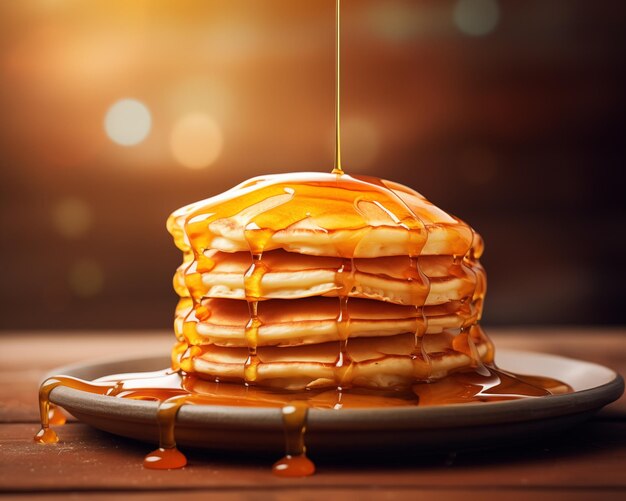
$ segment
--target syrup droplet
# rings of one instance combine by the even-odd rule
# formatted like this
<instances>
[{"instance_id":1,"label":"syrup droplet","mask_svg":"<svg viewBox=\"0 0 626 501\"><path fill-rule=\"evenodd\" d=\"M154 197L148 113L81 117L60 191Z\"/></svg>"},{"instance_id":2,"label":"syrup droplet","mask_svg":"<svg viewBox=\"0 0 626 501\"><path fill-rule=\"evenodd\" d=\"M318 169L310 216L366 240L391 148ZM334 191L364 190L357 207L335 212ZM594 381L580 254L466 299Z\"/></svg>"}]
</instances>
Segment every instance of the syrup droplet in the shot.
<instances>
[{"instance_id":1,"label":"syrup droplet","mask_svg":"<svg viewBox=\"0 0 626 501\"><path fill-rule=\"evenodd\" d=\"M306 448L304 439L308 414L308 406L306 402L302 401L293 401L282 407L282 417L285 434L285 443L286 455L273 465L272 471L275 475L283 477L302 477L312 475L315 471L315 465L306 455Z\"/></svg>"},{"instance_id":2,"label":"syrup droplet","mask_svg":"<svg viewBox=\"0 0 626 501\"><path fill-rule=\"evenodd\" d=\"M287 455L275 463L272 468L272 473L277 476L286 478L303 477L313 475L315 472L315 465L306 455L302 454L297 456Z\"/></svg>"},{"instance_id":3,"label":"syrup droplet","mask_svg":"<svg viewBox=\"0 0 626 501\"><path fill-rule=\"evenodd\" d=\"M177 414L182 406L193 401L193 395L177 395L161 402L157 410L157 421L159 425L159 448L148 454L144 459L144 467L151 469L175 469L184 467L187 463L185 455L178 450L175 441L175 425Z\"/></svg>"},{"instance_id":4,"label":"syrup droplet","mask_svg":"<svg viewBox=\"0 0 626 501\"><path fill-rule=\"evenodd\" d=\"M35 442L43 444L55 444L59 442L59 438L55 431L48 427L42 427L39 432L35 435L34 440Z\"/></svg>"},{"instance_id":5,"label":"syrup droplet","mask_svg":"<svg viewBox=\"0 0 626 501\"><path fill-rule=\"evenodd\" d=\"M97 393L104 394L109 389L109 385L99 386L74 378L62 376L54 376L56 377L46 379L41 385L39 391L39 406L41 425L41 430L33 439L39 443L51 444L59 442L58 437L54 431L49 428L51 421L51 416L55 420L65 422L65 418L57 417L51 409L50 396L51 391L58 386L62 385Z\"/></svg>"},{"instance_id":6,"label":"syrup droplet","mask_svg":"<svg viewBox=\"0 0 626 501\"><path fill-rule=\"evenodd\" d=\"M150 469L177 469L185 467L187 463L187 458L176 447L168 449L160 447L146 455L143 462L143 467Z\"/></svg>"}]
</instances>

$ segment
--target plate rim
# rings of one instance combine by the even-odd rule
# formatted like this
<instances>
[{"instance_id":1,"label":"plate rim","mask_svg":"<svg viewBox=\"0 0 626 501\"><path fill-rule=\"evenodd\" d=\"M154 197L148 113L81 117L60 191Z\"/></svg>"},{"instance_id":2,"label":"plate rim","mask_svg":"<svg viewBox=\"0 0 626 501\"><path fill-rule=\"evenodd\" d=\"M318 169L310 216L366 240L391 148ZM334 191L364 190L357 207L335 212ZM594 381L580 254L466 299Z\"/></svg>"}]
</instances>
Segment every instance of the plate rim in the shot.
<instances>
[{"instance_id":1,"label":"plate rim","mask_svg":"<svg viewBox=\"0 0 626 501\"><path fill-rule=\"evenodd\" d=\"M611 368L596 363L548 353L511 349L500 349L508 354L522 354L529 357L538 355L563 359L572 362L594 365L610 372L611 380L600 385L566 394L535 398L485 403L484 402L422 407L335 409L310 409L307 426L321 432L328 430L336 431L388 429L392 427L397 430L455 428L526 422L588 412L598 409L618 399L624 393L624 378ZM233 429L243 426L260 430L274 429L282 425L281 410L275 407L246 408L238 406L227 406L189 405L181 408L177 420L182 426L197 427L211 426L223 429ZM109 414L111 418L122 418L127 421L155 423L157 402L114 398L65 387L57 387L50 393L50 401L62 407L80 408L80 413L94 415ZM159 358L168 359L160 354L143 356L109 356L61 366L48 372L45 377L71 373L93 367Z\"/></svg>"}]
</instances>

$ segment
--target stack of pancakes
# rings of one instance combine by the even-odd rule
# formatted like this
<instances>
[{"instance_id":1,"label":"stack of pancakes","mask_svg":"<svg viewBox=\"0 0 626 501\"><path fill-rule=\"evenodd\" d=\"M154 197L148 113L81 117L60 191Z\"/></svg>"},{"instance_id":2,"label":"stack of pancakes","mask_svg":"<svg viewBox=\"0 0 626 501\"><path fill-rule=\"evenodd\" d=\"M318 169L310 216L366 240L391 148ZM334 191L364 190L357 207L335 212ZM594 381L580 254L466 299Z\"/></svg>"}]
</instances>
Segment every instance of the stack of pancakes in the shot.
<instances>
[{"instance_id":1,"label":"stack of pancakes","mask_svg":"<svg viewBox=\"0 0 626 501\"><path fill-rule=\"evenodd\" d=\"M478 325L486 286L485 273L478 261L483 249L481 238L466 224L440 210L410 188L389 181L341 174L301 173L253 178L218 196L179 209L169 217L168 228L185 257L174 278L174 288L181 298L176 311L175 329L178 341L172 356L175 367L204 378L292 389L335 386L344 387L390 388L441 378L452 371L493 360L493 347Z\"/></svg>"}]
</instances>

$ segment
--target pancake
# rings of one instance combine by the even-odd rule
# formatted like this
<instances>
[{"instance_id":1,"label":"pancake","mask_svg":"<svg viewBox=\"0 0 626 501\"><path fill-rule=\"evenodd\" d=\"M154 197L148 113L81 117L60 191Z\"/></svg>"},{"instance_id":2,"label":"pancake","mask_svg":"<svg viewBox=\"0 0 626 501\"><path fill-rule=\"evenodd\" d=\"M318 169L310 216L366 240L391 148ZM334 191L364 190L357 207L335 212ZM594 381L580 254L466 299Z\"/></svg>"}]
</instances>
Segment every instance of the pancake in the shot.
<instances>
[{"instance_id":1,"label":"pancake","mask_svg":"<svg viewBox=\"0 0 626 501\"><path fill-rule=\"evenodd\" d=\"M469 251L475 234L468 225L437 208L417 192L400 184L368 177L317 173L299 173L263 176L251 179L217 196L184 207L174 212L168 220L168 229L174 237L177 246L185 252L193 252L197 255L208 249L230 252L248 251L257 254L278 248L297 253L322 256L370 258L385 256L451 255L463 256Z\"/></svg>"},{"instance_id":2,"label":"pancake","mask_svg":"<svg viewBox=\"0 0 626 501\"><path fill-rule=\"evenodd\" d=\"M418 259L418 266L427 279L417 276L412 280L408 280L413 266L407 256L400 256L366 259L356 259L346 263L342 258L326 257L316 257L277 250L264 254L263 259L265 270L260 283L261 299L293 299L321 295L335 297L345 290L347 279L351 287L348 293L350 297L369 298L401 304L414 304L426 293L425 305L433 305L462 299L473 293L479 279L478 274L485 274L481 266L468 260L456 260L451 256L423 256ZM201 273L202 297L246 299L245 275L253 262L249 253L241 252L231 254L208 250L204 256L209 262L209 271ZM185 264L178 269L174 282L176 291L182 296L188 296L184 273L189 266ZM193 275L193 266L187 273ZM346 268L353 270L346 273Z\"/></svg>"},{"instance_id":3,"label":"pancake","mask_svg":"<svg viewBox=\"0 0 626 501\"><path fill-rule=\"evenodd\" d=\"M184 258L174 278L174 288L181 297L176 311L175 330L179 342L172 353L173 367L209 379L223 379L286 389L341 386L390 388L446 376L449 371L481 363L482 358L492 359L492 345L478 326L486 285L485 272L478 261L483 251L482 239L468 225L434 206L418 193L402 185L374 178L355 177L344 174L301 173L260 177L249 180L220 195L179 209L168 218L168 227Z\"/></svg>"},{"instance_id":4,"label":"pancake","mask_svg":"<svg viewBox=\"0 0 626 501\"><path fill-rule=\"evenodd\" d=\"M261 385L291 390L342 385L384 389L407 386L418 380L433 380L443 378L451 372L478 363L475 359L486 360L491 356L492 347L486 338L477 338L473 345L475 350L470 354L455 350L455 336L449 333L443 333L422 337L423 350L428 356L428 362L410 358L414 348L414 336L407 334L388 338L356 339L350 342L347 351L352 363L344 372L338 373L336 366L337 356L337 343L329 343L287 348L263 347L258 350L259 364L256 369L256 382ZM244 382L244 373L248 352L245 348L227 348L211 345L197 349L191 356L192 371L203 378Z\"/></svg>"},{"instance_id":5,"label":"pancake","mask_svg":"<svg viewBox=\"0 0 626 501\"><path fill-rule=\"evenodd\" d=\"M425 308L423 313L412 306L406 306L361 299L350 299L347 303L347 314L350 318L346 333L350 339L363 338L388 337L404 333L415 333L436 334L448 329L456 329L476 323L478 313L470 302L457 301ZM293 346L337 341L342 337L337 322L339 311L337 300L332 298L315 297L288 301L274 300L264 301L258 305L258 316L260 323L256 337L256 346ZM224 299L204 299L201 304L206 312L206 318L183 321L192 308L188 302L180 309L175 327L178 337L194 345L212 344L229 347L247 347L245 332L249 319L248 304L243 301Z\"/></svg>"}]
</instances>

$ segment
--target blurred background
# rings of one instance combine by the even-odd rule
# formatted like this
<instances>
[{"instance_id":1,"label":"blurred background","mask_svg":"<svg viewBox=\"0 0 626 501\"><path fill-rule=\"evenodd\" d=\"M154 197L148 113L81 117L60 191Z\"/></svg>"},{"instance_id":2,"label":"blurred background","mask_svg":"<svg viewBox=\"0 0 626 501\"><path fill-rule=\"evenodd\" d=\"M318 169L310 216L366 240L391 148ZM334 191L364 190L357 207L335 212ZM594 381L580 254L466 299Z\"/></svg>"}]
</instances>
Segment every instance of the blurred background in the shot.
<instances>
[{"instance_id":1,"label":"blurred background","mask_svg":"<svg viewBox=\"0 0 626 501\"><path fill-rule=\"evenodd\" d=\"M126 328L170 328L176 299L170 280L181 258L165 229L166 216L177 207L215 194L253 175L301 170L330 171L333 165L334 87L334 0L295 2L287 0L172 1L22 0L0 2L0 197L1 237L0 327L7 329ZM484 323L489 325L560 324L624 324L621 296L626 275L621 265L626 247L624 192L626 85L626 5L623 1L553 0L343 0L342 81L344 160L346 171L390 178L412 186L444 209L469 222L484 235L489 286Z\"/></svg>"}]
</instances>

